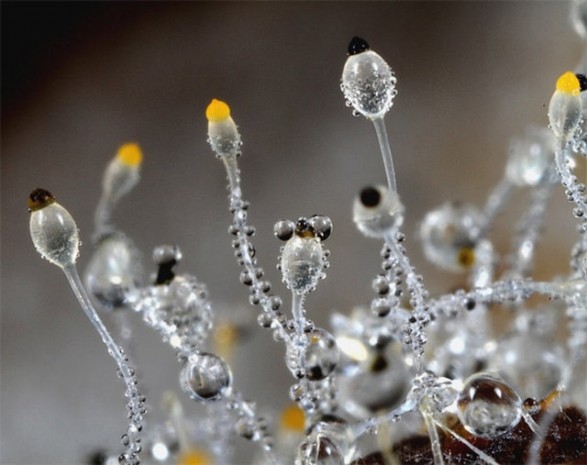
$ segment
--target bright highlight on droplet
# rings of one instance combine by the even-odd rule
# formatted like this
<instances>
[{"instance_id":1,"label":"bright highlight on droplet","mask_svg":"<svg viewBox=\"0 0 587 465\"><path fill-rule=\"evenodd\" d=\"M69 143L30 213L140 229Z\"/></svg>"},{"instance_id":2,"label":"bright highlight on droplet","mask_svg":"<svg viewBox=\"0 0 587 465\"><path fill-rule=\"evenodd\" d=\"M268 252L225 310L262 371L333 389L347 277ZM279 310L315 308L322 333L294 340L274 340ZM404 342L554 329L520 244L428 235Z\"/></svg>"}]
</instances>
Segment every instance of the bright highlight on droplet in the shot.
<instances>
[{"instance_id":1,"label":"bright highlight on droplet","mask_svg":"<svg viewBox=\"0 0 587 465\"><path fill-rule=\"evenodd\" d=\"M134 143L127 143L122 145L119 149L117 153L117 160L124 164L132 167L140 165L143 157L142 152L138 144Z\"/></svg>"},{"instance_id":2,"label":"bright highlight on droplet","mask_svg":"<svg viewBox=\"0 0 587 465\"><path fill-rule=\"evenodd\" d=\"M305 417L304 413L297 405L293 404L285 408L282 413L281 418L280 424L282 429L290 431L299 432L303 432L305 427Z\"/></svg>"},{"instance_id":3,"label":"bright highlight on droplet","mask_svg":"<svg viewBox=\"0 0 587 465\"><path fill-rule=\"evenodd\" d=\"M576 96L580 94L581 87L580 82L577 76L572 71L567 71L559 77L556 83L556 90L558 91Z\"/></svg>"},{"instance_id":4,"label":"bright highlight on droplet","mask_svg":"<svg viewBox=\"0 0 587 465\"><path fill-rule=\"evenodd\" d=\"M215 99L213 99L206 109L206 118L211 122L220 122L225 120L230 117L230 107L225 102Z\"/></svg>"}]
</instances>

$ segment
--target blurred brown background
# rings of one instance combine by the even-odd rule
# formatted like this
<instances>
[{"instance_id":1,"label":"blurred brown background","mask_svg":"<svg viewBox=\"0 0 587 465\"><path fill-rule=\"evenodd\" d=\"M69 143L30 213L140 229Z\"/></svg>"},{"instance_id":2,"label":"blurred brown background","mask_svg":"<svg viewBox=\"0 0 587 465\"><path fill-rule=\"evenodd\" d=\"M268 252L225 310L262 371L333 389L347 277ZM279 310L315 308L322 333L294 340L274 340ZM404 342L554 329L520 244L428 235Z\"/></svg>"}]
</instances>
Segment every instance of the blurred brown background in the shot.
<instances>
[{"instance_id":1,"label":"blurred brown background","mask_svg":"<svg viewBox=\"0 0 587 465\"><path fill-rule=\"evenodd\" d=\"M212 97L229 101L245 142L241 164L245 196L252 204L250 220L258 229L254 244L276 291L287 297L275 267L279 244L271 235L275 220L319 213L330 214L336 228L328 244L332 257L328 278L307 301L309 316L326 327L331 310L346 312L371 300L370 280L379 270L379 243L362 238L351 223L351 201L360 187L385 180L374 132L369 122L351 116L338 87L348 41L354 35L365 37L396 71L399 94L387 119L401 195L407 208L406 231L411 237L424 213L445 200L463 199L482 205L490 188L501 178L510 136L521 134L528 123L546 125L546 109L557 75L577 65L583 45L568 23L569 3L554 2L326 2L322 3L126 2L2 2L2 315L0 409L0 463L7 465L75 464L97 446L117 451L125 422L121 384L116 378L114 365L75 300L61 272L39 258L29 240L26 198L35 186L51 190L76 218L84 242L79 263L82 270L90 257L93 211L99 198L102 171L120 144L133 139L141 144L145 157L141 184L119 205L114 222L131 236L144 252L148 270L153 246L174 241L182 247L185 258L178 271L193 273L207 283L218 312L253 316L229 245L224 169L207 147L204 108ZM253 334L233 361L236 386L268 412L285 404L291 380L283 364L283 348L253 324ZM177 389L178 366L171 350L137 322L136 362L152 408L149 420L160 420L159 399L164 389ZM538 254L538 276L545 278L565 270L574 231L569 209L559 188L548 218L545 246ZM406 245L429 286L436 294L461 281L458 276L447 276L425 264L414 237ZM518 194L492 237L500 251L508 250L508 238L526 196Z\"/></svg>"}]
</instances>

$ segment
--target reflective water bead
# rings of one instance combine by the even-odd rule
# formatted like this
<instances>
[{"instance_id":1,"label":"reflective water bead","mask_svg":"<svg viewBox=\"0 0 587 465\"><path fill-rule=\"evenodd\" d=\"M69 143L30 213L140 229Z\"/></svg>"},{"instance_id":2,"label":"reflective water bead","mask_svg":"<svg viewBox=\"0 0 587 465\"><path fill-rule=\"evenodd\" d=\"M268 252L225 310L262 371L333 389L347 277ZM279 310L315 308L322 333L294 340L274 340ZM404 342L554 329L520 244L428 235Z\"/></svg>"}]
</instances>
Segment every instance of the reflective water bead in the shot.
<instances>
[{"instance_id":1,"label":"reflective water bead","mask_svg":"<svg viewBox=\"0 0 587 465\"><path fill-rule=\"evenodd\" d=\"M348 48L356 53L349 55L344 66L342 75L341 88L346 99L353 107L358 112L369 119L382 117L391 108L396 92L395 86L397 81L390 67L380 55L364 46L354 46L358 41L354 38Z\"/></svg>"},{"instance_id":2,"label":"reflective water bead","mask_svg":"<svg viewBox=\"0 0 587 465\"><path fill-rule=\"evenodd\" d=\"M230 386L232 382L232 376L228 365L219 357L210 353L197 353L189 356L184 365L180 373L180 385L184 391L189 395L191 399L198 401L211 401L219 399L222 395L224 390Z\"/></svg>"},{"instance_id":3,"label":"reflective water bead","mask_svg":"<svg viewBox=\"0 0 587 465\"><path fill-rule=\"evenodd\" d=\"M574 72L568 71L559 77L556 83L556 88L550 100L548 114L550 127L557 138L565 141L571 138L579 125L582 117L582 100L580 95L581 89L581 85L579 80Z\"/></svg>"},{"instance_id":4,"label":"reflective water bead","mask_svg":"<svg viewBox=\"0 0 587 465\"><path fill-rule=\"evenodd\" d=\"M283 219L274 224L274 234L279 240L286 241L290 239L293 235L295 231L295 223L290 220Z\"/></svg>"},{"instance_id":5,"label":"reflective water bead","mask_svg":"<svg viewBox=\"0 0 587 465\"><path fill-rule=\"evenodd\" d=\"M457 399L457 414L465 429L476 436L493 439L507 432L517 425L521 417L522 401L515 391L501 379L489 373L477 373L467 379Z\"/></svg>"},{"instance_id":6,"label":"reflective water bead","mask_svg":"<svg viewBox=\"0 0 587 465\"><path fill-rule=\"evenodd\" d=\"M339 351L335 341L331 334L324 330L320 329L315 329L307 335L307 343L303 355L303 360L305 375L310 381L318 381L326 378L333 372L337 365L339 360Z\"/></svg>"},{"instance_id":7,"label":"reflective water bead","mask_svg":"<svg viewBox=\"0 0 587 465\"><path fill-rule=\"evenodd\" d=\"M66 209L56 202L54 196L46 190L38 188L29 195L28 205L30 216L30 235L37 252L46 260L62 268L75 263L79 253L79 234L75 221Z\"/></svg>"},{"instance_id":8,"label":"reflective water bead","mask_svg":"<svg viewBox=\"0 0 587 465\"><path fill-rule=\"evenodd\" d=\"M327 216L321 215L313 215L309 220L309 225L311 230L317 238L323 241L327 240L330 236L332 232L332 227L333 227L331 219Z\"/></svg>"},{"instance_id":9,"label":"reflective water bead","mask_svg":"<svg viewBox=\"0 0 587 465\"><path fill-rule=\"evenodd\" d=\"M312 426L309 433L299 447L296 456L295 465L340 465L349 463L355 451L354 441L350 430L345 421L333 416L324 416Z\"/></svg>"},{"instance_id":10,"label":"reflective water bead","mask_svg":"<svg viewBox=\"0 0 587 465\"><path fill-rule=\"evenodd\" d=\"M457 272L469 270L476 261L475 248L480 232L482 221L482 215L474 205L457 202L449 202L429 212L424 218L420 226L419 233L425 255L431 262L444 269Z\"/></svg>"},{"instance_id":11,"label":"reflective water bead","mask_svg":"<svg viewBox=\"0 0 587 465\"><path fill-rule=\"evenodd\" d=\"M134 299L142 272L138 252L130 240L122 234L115 234L102 238L96 247L85 272L85 281L89 292L107 309L118 308L126 305L129 301Z\"/></svg>"},{"instance_id":12,"label":"reflective water bead","mask_svg":"<svg viewBox=\"0 0 587 465\"><path fill-rule=\"evenodd\" d=\"M353 220L360 231L367 237L381 238L399 229L403 221L404 208L396 192L390 192L385 186L370 186L361 190L359 194L355 199L353 207Z\"/></svg>"},{"instance_id":13,"label":"reflective water bead","mask_svg":"<svg viewBox=\"0 0 587 465\"><path fill-rule=\"evenodd\" d=\"M365 357L356 361L357 364L354 371L347 370L347 372L338 376L337 381L339 388L339 398L342 407L354 417L365 419L382 410L387 410L396 406L402 401L409 390L412 376L401 352L401 343L394 342L387 344L383 349L375 349L370 346L365 354L355 352L354 356Z\"/></svg>"},{"instance_id":14,"label":"reflective water bead","mask_svg":"<svg viewBox=\"0 0 587 465\"><path fill-rule=\"evenodd\" d=\"M513 183L519 186L534 186L538 184L547 169L554 159L555 141L552 132L546 128L532 127L528 127L524 136L513 139L510 145L508 162L506 166L506 176Z\"/></svg>"},{"instance_id":15,"label":"reflective water bead","mask_svg":"<svg viewBox=\"0 0 587 465\"><path fill-rule=\"evenodd\" d=\"M319 240L313 237L300 237L296 235L289 239L282 249L280 257L280 263L283 281L290 290L299 294L303 294L314 290L319 279L323 277L325 267L327 262L325 257L323 248Z\"/></svg>"}]
</instances>

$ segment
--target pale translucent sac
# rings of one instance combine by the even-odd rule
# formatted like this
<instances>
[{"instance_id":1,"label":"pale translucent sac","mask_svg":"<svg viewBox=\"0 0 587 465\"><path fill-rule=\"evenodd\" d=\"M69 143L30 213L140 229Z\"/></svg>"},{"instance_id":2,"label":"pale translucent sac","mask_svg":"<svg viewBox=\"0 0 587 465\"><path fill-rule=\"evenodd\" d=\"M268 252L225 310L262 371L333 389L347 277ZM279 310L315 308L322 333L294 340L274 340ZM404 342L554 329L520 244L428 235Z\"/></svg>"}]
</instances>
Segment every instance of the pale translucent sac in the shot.
<instances>
[{"instance_id":1,"label":"pale translucent sac","mask_svg":"<svg viewBox=\"0 0 587 465\"><path fill-rule=\"evenodd\" d=\"M546 128L529 127L526 131L524 136L514 138L510 144L508 161L506 165L506 177L513 183L519 186L534 186L539 183L547 169L554 160L555 140L551 131Z\"/></svg>"},{"instance_id":2,"label":"pale translucent sac","mask_svg":"<svg viewBox=\"0 0 587 465\"><path fill-rule=\"evenodd\" d=\"M85 272L85 282L89 292L105 309L119 308L136 299L142 273L142 269L139 259L138 252L128 238L120 234L114 234L100 240L96 246L94 252Z\"/></svg>"},{"instance_id":3,"label":"pale translucent sac","mask_svg":"<svg viewBox=\"0 0 587 465\"><path fill-rule=\"evenodd\" d=\"M358 54L349 56L345 64L342 75L341 89L349 106L353 107L358 113L370 119L381 117L390 109L397 91L395 87L396 79L391 69L382 57L372 50L367 50Z\"/></svg>"},{"instance_id":4,"label":"pale translucent sac","mask_svg":"<svg viewBox=\"0 0 587 465\"><path fill-rule=\"evenodd\" d=\"M476 263L475 250L479 236L481 232L482 216L478 209L474 205L457 202L448 202L428 213L424 218L420 226L419 235L425 255L434 264L449 271L460 272L468 270Z\"/></svg>"},{"instance_id":5,"label":"pale translucent sac","mask_svg":"<svg viewBox=\"0 0 587 465\"><path fill-rule=\"evenodd\" d=\"M43 208L30 213L30 234L34 245L39 254L45 259L53 264L62 268L75 263L79 254L79 247L80 243L78 230L74 219L66 209L56 202L55 202Z\"/></svg>"}]
</instances>

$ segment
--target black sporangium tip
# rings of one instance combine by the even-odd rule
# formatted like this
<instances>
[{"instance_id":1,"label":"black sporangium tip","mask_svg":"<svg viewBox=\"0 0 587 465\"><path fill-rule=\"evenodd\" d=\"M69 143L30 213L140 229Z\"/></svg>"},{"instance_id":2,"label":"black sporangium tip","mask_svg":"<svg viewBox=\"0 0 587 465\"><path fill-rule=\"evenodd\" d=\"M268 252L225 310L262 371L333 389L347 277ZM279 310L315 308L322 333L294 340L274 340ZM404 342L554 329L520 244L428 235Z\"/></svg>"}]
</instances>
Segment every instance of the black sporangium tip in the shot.
<instances>
[{"instance_id":1,"label":"black sporangium tip","mask_svg":"<svg viewBox=\"0 0 587 465\"><path fill-rule=\"evenodd\" d=\"M577 79L579 80L580 86L580 91L582 92L587 90L587 76L583 74L576 74Z\"/></svg>"},{"instance_id":2,"label":"black sporangium tip","mask_svg":"<svg viewBox=\"0 0 587 465\"><path fill-rule=\"evenodd\" d=\"M173 269L177 262L175 259L171 259L171 260L160 263L158 267L157 276L155 281L155 285L167 285L171 283L175 277L175 272L174 274Z\"/></svg>"},{"instance_id":3,"label":"black sporangium tip","mask_svg":"<svg viewBox=\"0 0 587 465\"><path fill-rule=\"evenodd\" d=\"M366 207L375 207L380 204L381 199L381 195L377 189L373 187L367 187L362 189L360 193L360 200L362 204Z\"/></svg>"},{"instance_id":4,"label":"black sporangium tip","mask_svg":"<svg viewBox=\"0 0 587 465\"><path fill-rule=\"evenodd\" d=\"M48 191L44 189L40 188L35 188L31 193L28 199L28 208L29 212L37 211L55 202L54 196Z\"/></svg>"},{"instance_id":5,"label":"black sporangium tip","mask_svg":"<svg viewBox=\"0 0 587 465\"><path fill-rule=\"evenodd\" d=\"M348 46L348 55L355 55L365 51L370 48L368 43L363 39L355 35L351 40Z\"/></svg>"}]
</instances>

